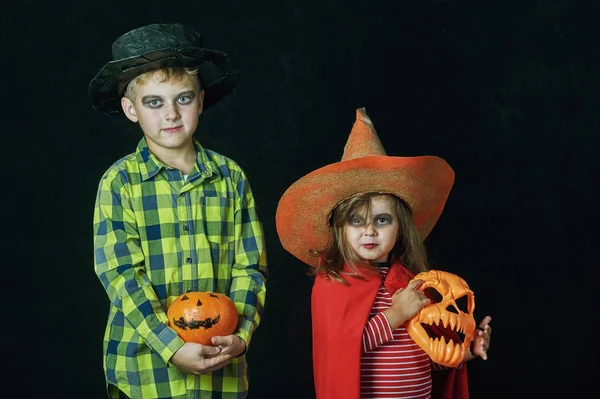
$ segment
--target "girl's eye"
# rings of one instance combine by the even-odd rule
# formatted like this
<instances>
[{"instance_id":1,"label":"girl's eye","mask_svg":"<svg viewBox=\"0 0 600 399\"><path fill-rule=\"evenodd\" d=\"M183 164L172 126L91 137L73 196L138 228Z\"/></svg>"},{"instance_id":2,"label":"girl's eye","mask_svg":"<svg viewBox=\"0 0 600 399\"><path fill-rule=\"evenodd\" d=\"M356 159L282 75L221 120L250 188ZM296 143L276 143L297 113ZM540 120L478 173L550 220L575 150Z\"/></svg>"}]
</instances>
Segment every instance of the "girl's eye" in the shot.
<instances>
[{"instance_id":1,"label":"girl's eye","mask_svg":"<svg viewBox=\"0 0 600 399\"><path fill-rule=\"evenodd\" d=\"M350 223L355 226L359 226L363 224L363 222L362 218L359 218L355 217L350 219Z\"/></svg>"},{"instance_id":2,"label":"girl's eye","mask_svg":"<svg viewBox=\"0 0 600 399\"><path fill-rule=\"evenodd\" d=\"M187 103L191 102L191 97L187 96L183 96L178 99L179 103L183 104L187 104Z\"/></svg>"},{"instance_id":3,"label":"girl's eye","mask_svg":"<svg viewBox=\"0 0 600 399\"><path fill-rule=\"evenodd\" d=\"M381 225L382 224L386 224L391 222L391 220L387 218L383 217L381 217L376 219L376 223Z\"/></svg>"}]
</instances>

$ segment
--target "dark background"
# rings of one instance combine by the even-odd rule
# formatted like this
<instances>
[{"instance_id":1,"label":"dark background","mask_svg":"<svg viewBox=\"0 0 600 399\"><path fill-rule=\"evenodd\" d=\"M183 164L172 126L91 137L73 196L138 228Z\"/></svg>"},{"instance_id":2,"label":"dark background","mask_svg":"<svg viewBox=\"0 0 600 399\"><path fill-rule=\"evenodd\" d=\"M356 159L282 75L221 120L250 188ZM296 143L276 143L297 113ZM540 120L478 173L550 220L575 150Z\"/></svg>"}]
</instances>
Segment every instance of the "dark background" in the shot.
<instances>
[{"instance_id":1,"label":"dark background","mask_svg":"<svg viewBox=\"0 0 600 399\"><path fill-rule=\"evenodd\" d=\"M204 146L234 158L249 176L266 233L270 272L266 311L248 353L251 398L313 398L310 325L310 280L305 266L281 248L276 233L274 215L279 197L296 179L317 168L339 160L358 107L365 106L389 155L410 156L433 154L445 158L456 172L456 182L440 221L426 242L433 266L464 276L476 295L476 319L491 315L494 334L488 361L469 362L471 397L550 398L578 397L595 388L598 371L596 250L598 172L599 88L598 1L585 1L299 0L159 2L23 0L18 4L6 4L0 16L0 54L2 62L2 128L4 236L3 289L4 293L3 362L12 377L4 379L0 392L11 398L103 398L102 341L109 302L94 272L92 253L92 214L98 180L113 161L134 150L142 131L124 118L111 118L93 110L87 95L87 83L110 58L111 41L132 28L155 22L183 22L203 33L207 47L229 52L240 72L239 90L202 116L197 136Z\"/></svg>"}]
</instances>

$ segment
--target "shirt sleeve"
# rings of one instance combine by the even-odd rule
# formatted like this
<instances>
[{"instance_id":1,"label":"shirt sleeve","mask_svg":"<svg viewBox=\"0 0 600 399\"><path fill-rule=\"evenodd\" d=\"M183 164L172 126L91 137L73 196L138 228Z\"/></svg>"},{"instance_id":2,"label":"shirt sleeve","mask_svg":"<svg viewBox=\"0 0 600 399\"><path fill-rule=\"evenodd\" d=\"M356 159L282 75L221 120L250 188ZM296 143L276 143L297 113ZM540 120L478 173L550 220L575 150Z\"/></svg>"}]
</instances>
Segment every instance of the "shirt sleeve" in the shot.
<instances>
[{"instance_id":1,"label":"shirt sleeve","mask_svg":"<svg viewBox=\"0 0 600 399\"><path fill-rule=\"evenodd\" d=\"M94 263L95 271L105 289L112 304L124 314L126 320L157 354L166 362L184 343L174 330L168 328L166 314L145 272L144 258L135 216L127 189L118 173L107 173L99 184L94 211Z\"/></svg>"},{"instance_id":2,"label":"shirt sleeve","mask_svg":"<svg viewBox=\"0 0 600 399\"><path fill-rule=\"evenodd\" d=\"M231 274L230 296L236 305L238 312L241 316L241 322L236 333L248 346L253 332L259 324L262 316L266 295L266 286L267 268L263 229L258 217L255 206L255 201L248 181L242 172L241 179L237 182L236 187L240 200L240 205L235 214L235 234L236 238L234 263Z\"/></svg>"},{"instance_id":3,"label":"shirt sleeve","mask_svg":"<svg viewBox=\"0 0 600 399\"><path fill-rule=\"evenodd\" d=\"M389 323L386 317L383 313L378 313L368 320L364 329L362 338L363 346L363 353L369 352L387 342L391 341L393 338L393 332Z\"/></svg>"}]
</instances>

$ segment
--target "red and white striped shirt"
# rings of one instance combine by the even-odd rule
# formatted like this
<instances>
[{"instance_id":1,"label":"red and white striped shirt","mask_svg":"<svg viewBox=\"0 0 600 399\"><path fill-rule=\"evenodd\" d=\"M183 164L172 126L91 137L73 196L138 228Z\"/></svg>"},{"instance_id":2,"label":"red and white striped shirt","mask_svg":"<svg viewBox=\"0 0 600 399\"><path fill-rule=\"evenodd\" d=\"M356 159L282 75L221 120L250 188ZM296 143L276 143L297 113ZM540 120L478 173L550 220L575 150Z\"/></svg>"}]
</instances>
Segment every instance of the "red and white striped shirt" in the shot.
<instances>
[{"instance_id":1,"label":"red and white striped shirt","mask_svg":"<svg viewBox=\"0 0 600 399\"><path fill-rule=\"evenodd\" d=\"M432 385L431 373L432 367L430 358L412 339L403 325L392 331L388 321L382 312L392 305L392 295L381 284L368 321L363 333L363 352L361 358L361 398L395 399L400 398L411 398L426 399L431 397ZM389 270L388 266L381 266L382 282Z\"/></svg>"}]
</instances>

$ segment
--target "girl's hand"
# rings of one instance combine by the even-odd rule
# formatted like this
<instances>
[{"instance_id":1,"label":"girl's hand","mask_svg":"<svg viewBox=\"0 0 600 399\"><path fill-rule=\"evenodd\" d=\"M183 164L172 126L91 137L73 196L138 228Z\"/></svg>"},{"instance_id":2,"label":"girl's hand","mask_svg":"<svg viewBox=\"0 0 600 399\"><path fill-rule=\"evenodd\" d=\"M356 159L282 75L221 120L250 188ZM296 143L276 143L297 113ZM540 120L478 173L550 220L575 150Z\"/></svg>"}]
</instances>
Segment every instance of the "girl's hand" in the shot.
<instances>
[{"instance_id":1,"label":"girl's hand","mask_svg":"<svg viewBox=\"0 0 600 399\"><path fill-rule=\"evenodd\" d=\"M471 349L471 352L474 357L480 357L484 360L487 360L487 352L490 346L492 327L488 324L492 321L490 316L486 316L480 323L476 328Z\"/></svg>"},{"instance_id":2,"label":"girl's hand","mask_svg":"<svg viewBox=\"0 0 600 399\"><path fill-rule=\"evenodd\" d=\"M415 288L422 284L423 280L414 280L403 289L399 289L392 295L392 305L383 312L387 318L391 328L395 329L408 320L412 318L425 306L431 302L425 295L423 291Z\"/></svg>"}]
</instances>

